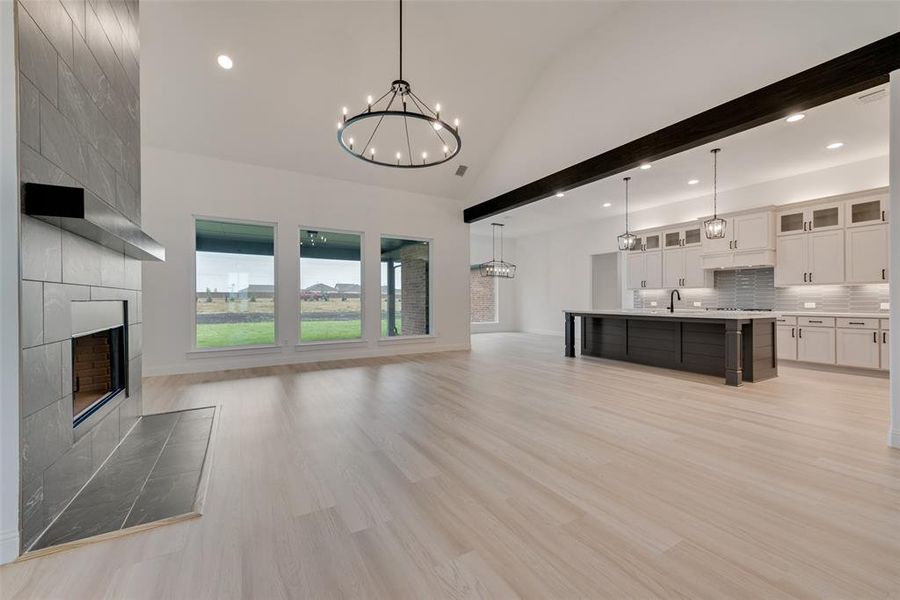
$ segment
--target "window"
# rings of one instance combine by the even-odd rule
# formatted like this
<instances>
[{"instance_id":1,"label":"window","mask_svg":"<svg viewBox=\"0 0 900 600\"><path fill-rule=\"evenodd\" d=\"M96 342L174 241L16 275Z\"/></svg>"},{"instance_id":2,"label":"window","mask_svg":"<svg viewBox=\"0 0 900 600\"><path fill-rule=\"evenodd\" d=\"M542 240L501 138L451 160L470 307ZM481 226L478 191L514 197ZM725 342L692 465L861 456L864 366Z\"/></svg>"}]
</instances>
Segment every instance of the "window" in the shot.
<instances>
[{"instance_id":1,"label":"window","mask_svg":"<svg viewBox=\"0 0 900 600\"><path fill-rule=\"evenodd\" d=\"M196 219L196 348L218 348L255 345L270 345L275 343L275 262L274 249L275 229L272 225Z\"/></svg>"},{"instance_id":2,"label":"window","mask_svg":"<svg viewBox=\"0 0 900 600\"><path fill-rule=\"evenodd\" d=\"M428 241L381 237L381 333L383 337L422 335L430 335L430 245Z\"/></svg>"},{"instance_id":3,"label":"window","mask_svg":"<svg viewBox=\"0 0 900 600\"><path fill-rule=\"evenodd\" d=\"M300 266L300 342L350 340L362 338L362 285L361 238L359 234L307 229L301 229L299 246Z\"/></svg>"},{"instance_id":4,"label":"window","mask_svg":"<svg viewBox=\"0 0 900 600\"><path fill-rule=\"evenodd\" d=\"M497 322L497 277L482 277L478 264L470 268L470 310L472 323L490 323Z\"/></svg>"}]
</instances>

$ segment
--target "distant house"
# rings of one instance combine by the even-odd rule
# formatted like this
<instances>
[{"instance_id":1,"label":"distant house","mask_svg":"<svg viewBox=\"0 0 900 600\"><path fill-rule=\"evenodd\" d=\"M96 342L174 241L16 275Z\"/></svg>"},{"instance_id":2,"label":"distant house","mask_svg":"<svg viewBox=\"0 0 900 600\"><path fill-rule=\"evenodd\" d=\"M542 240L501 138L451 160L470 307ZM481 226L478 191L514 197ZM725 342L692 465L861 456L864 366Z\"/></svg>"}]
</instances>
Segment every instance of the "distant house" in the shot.
<instances>
[{"instance_id":1,"label":"distant house","mask_svg":"<svg viewBox=\"0 0 900 600\"><path fill-rule=\"evenodd\" d=\"M274 298L274 285L260 284L251 284L239 291L234 296L238 298Z\"/></svg>"},{"instance_id":2,"label":"distant house","mask_svg":"<svg viewBox=\"0 0 900 600\"><path fill-rule=\"evenodd\" d=\"M338 283L334 286L336 290L341 293L351 295L355 294L358 295L361 291L361 285L353 283Z\"/></svg>"}]
</instances>

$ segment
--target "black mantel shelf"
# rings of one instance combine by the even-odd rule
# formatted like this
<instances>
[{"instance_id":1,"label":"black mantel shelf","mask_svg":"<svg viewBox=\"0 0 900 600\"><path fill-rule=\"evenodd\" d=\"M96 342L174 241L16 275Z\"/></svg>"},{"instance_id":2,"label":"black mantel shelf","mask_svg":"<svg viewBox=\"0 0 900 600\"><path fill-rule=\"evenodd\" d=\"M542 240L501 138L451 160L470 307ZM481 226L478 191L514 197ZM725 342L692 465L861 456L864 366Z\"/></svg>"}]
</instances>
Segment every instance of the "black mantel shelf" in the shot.
<instances>
[{"instance_id":1,"label":"black mantel shelf","mask_svg":"<svg viewBox=\"0 0 900 600\"><path fill-rule=\"evenodd\" d=\"M165 250L163 246L92 193L82 188L34 183L24 183L22 210L24 214L40 219L111 249L122 252L133 258L146 261L165 261Z\"/></svg>"}]
</instances>

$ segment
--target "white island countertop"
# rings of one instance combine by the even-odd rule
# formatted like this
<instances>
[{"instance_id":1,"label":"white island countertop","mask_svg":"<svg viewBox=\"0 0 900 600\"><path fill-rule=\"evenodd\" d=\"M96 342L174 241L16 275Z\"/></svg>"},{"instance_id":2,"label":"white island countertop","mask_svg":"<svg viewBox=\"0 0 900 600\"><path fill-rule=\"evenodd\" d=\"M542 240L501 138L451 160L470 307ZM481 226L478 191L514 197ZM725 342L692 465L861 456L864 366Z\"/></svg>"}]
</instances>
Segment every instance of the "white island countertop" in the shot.
<instances>
[{"instance_id":1,"label":"white island countertop","mask_svg":"<svg viewBox=\"0 0 900 600\"><path fill-rule=\"evenodd\" d=\"M728 310L720 311L694 310L676 310L670 313L666 308L658 309L635 309L629 310L617 309L604 310L576 309L564 309L563 312L581 315L633 317L643 317L687 319L734 320L763 319L774 319L782 314L774 311L732 311Z\"/></svg>"}]
</instances>

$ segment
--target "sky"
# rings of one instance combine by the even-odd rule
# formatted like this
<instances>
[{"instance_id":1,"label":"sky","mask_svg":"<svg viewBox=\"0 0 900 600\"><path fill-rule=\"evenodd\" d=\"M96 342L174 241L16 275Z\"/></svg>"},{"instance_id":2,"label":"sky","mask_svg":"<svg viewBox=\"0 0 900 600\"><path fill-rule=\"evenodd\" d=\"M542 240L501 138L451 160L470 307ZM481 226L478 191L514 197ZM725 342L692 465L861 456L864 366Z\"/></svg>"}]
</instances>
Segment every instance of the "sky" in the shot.
<instances>
[{"instance_id":1,"label":"sky","mask_svg":"<svg viewBox=\"0 0 900 600\"><path fill-rule=\"evenodd\" d=\"M270 256L249 255L211 252L197 252L197 274L196 291L203 292L207 290L224 292L239 291L251 284L262 285L274 285L274 258ZM323 283L333 287L338 283L351 283L360 284L360 262L323 259L302 258L300 270L300 287L304 289L317 283ZM381 277L383 283L386 278L386 265L381 263ZM400 287L399 268L396 285Z\"/></svg>"}]
</instances>

